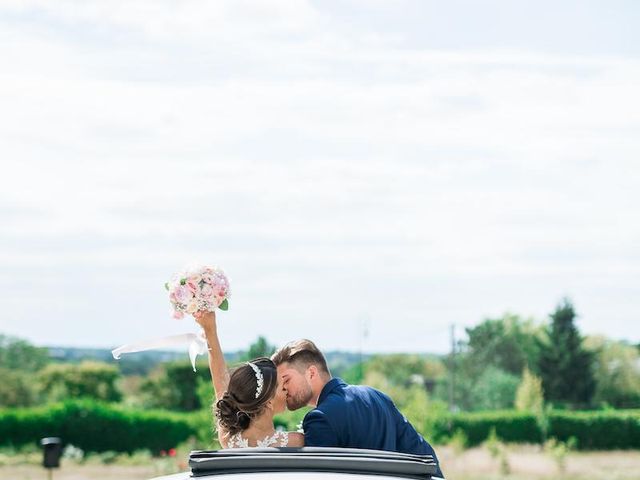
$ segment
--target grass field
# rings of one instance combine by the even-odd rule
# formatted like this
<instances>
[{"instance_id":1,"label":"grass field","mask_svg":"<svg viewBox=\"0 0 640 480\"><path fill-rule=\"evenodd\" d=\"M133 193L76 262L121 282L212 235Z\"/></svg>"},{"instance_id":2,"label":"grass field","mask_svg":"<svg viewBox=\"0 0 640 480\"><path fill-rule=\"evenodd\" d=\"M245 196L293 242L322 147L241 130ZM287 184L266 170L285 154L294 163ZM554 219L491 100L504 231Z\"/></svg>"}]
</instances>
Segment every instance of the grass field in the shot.
<instances>
[{"instance_id":1,"label":"grass field","mask_svg":"<svg viewBox=\"0 0 640 480\"><path fill-rule=\"evenodd\" d=\"M437 448L444 471L449 480L493 480L502 479L525 480L591 480L596 479L619 480L638 480L640 476L640 451L576 452L567 454L565 470L561 470L554 459L534 446L508 446L502 459L492 457L486 448L476 448L458 452L448 447ZM94 462L79 464L67 461L61 468L54 471L52 480L141 480L175 472L185 468L184 458L171 459L152 459L148 464L143 465L101 464ZM48 480L47 471L30 461L22 464L18 462L0 466L0 478L8 480Z\"/></svg>"},{"instance_id":2,"label":"grass field","mask_svg":"<svg viewBox=\"0 0 640 480\"><path fill-rule=\"evenodd\" d=\"M576 452L567 454L564 472L560 469L555 460L536 446L507 446L506 457L509 473L504 474L500 459L493 458L485 448L476 448L457 454L452 449L445 447L438 450L444 473L450 480L484 480L495 479L534 480L591 480L596 479L619 480L640 480L640 451Z\"/></svg>"}]
</instances>

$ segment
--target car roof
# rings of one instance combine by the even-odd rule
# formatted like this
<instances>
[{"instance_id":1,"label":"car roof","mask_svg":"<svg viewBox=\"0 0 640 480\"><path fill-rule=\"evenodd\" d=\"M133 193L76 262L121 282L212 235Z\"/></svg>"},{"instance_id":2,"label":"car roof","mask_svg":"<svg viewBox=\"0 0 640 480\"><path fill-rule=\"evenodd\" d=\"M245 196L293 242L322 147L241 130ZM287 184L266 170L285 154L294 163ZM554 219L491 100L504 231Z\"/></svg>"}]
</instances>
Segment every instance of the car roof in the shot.
<instances>
[{"instance_id":1,"label":"car roof","mask_svg":"<svg viewBox=\"0 0 640 480\"><path fill-rule=\"evenodd\" d=\"M431 455L415 455L393 452L373 450L315 447L301 448L250 448L209 451L192 451L188 460L192 477L213 478L220 479L220 476L237 480L244 478L264 478L273 477L275 472L279 474L294 473L298 477L304 477L309 479L320 478L339 478L349 475L352 479L354 474L358 475L358 480L371 477L392 479L407 478L423 480L432 478L438 470L438 465ZM185 477L176 477L171 480L179 480Z\"/></svg>"}]
</instances>

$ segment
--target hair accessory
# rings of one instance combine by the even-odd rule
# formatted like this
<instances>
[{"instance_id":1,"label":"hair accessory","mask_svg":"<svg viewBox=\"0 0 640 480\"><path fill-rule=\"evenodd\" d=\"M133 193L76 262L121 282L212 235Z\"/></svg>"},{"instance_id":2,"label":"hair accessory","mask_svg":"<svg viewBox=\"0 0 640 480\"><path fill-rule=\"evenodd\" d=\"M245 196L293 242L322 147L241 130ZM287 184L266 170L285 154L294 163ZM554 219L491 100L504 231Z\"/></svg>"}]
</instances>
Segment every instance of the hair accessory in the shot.
<instances>
[{"instance_id":1,"label":"hair accessory","mask_svg":"<svg viewBox=\"0 0 640 480\"><path fill-rule=\"evenodd\" d=\"M263 375L259 367L253 363L249 362L248 363L248 364L254 371L256 378L257 385L256 389L255 398L257 399L260 395L261 394L263 389L264 379Z\"/></svg>"}]
</instances>

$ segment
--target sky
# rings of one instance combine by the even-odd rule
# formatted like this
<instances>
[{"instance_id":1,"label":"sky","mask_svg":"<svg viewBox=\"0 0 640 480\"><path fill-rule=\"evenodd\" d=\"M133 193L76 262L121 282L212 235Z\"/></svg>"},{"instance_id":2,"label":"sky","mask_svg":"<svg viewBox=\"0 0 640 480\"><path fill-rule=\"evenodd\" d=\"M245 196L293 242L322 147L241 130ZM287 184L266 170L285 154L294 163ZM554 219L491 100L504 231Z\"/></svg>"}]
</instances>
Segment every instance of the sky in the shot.
<instances>
[{"instance_id":1,"label":"sky","mask_svg":"<svg viewBox=\"0 0 640 480\"><path fill-rule=\"evenodd\" d=\"M192 320L173 321L163 283L184 265L201 262L223 267L233 282L229 311L218 316L223 349L244 349L261 334L277 345L301 337L311 338L325 350L447 352L451 325L461 339L465 328L510 312L542 322L564 296L574 301L580 331L640 343L640 3L633 1L297 1L25 0L0 1L0 332L43 345L105 347L198 330Z\"/></svg>"}]
</instances>

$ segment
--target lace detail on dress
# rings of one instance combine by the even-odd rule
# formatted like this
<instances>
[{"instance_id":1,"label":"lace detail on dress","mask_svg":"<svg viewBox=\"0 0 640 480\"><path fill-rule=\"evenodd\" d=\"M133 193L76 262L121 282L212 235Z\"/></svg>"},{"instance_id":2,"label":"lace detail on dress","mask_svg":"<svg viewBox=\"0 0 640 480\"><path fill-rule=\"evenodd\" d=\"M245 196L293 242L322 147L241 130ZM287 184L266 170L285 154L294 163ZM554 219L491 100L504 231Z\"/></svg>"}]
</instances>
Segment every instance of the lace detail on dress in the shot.
<instances>
[{"instance_id":1,"label":"lace detail on dress","mask_svg":"<svg viewBox=\"0 0 640 480\"><path fill-rule=\"evenodd\" d=\"M289 439L288 432L284 431L276 431L274 434L256 442L255 448L278 447L287 447ZM229 438L228 444L228 448L252 448L249 444L249 440L242 437L241 433L237 433Z\"/></svg>"},{"instance_id":2,"label":"lace detail on dress","mask_svg":"<svg viewBox=\"0 0 640 480\"><path fill-rule=\"evenodd\" d=\"M248 442L248 440L243 438L240 433L237 433L229 438L228 444L228 448L247 448L249 447Z\"/></svg>"}]
</instances>

